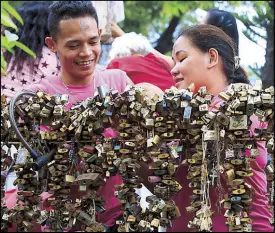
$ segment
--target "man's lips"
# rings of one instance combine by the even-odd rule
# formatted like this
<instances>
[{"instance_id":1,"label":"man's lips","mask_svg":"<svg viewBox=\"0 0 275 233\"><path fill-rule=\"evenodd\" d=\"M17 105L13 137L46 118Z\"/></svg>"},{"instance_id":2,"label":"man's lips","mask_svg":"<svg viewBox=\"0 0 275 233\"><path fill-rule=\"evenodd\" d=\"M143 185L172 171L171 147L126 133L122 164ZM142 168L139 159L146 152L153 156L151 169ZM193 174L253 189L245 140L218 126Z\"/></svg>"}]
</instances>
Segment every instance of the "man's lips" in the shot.
<instances>
[{"instance_id":1,"label":"man's lips","mask_svg":"<svg viewBox=\"0 0 275 233\"><path fill-rule=\"evenodd\" d=\"M81 66L87 66L91 64L94 60L95 59L89 59L91 60L81 61L75 61L74 63Z\"/></svg>"}]
</instances>

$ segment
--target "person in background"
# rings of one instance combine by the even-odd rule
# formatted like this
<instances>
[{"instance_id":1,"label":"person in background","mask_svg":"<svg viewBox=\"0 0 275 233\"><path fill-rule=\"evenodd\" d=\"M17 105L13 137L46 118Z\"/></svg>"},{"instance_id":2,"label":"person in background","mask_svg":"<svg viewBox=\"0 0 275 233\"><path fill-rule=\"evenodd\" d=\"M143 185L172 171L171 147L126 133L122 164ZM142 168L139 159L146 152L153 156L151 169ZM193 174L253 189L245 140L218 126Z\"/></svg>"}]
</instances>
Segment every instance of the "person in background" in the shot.
<instances>
[{"instance_id":1,"label":"person in background","mask_svg":"<svg viewBox=\"0 0 275 233\"><path fill-rule=\"evenodd\" d=\"M168 63L171 70L174 66L174 63L171 57L163 54L156 50L157 49L152 48L151 52L157 57L158 57L166 61L166 63ZM111 22L112 36L115 38L119 37L125 34L125 32L119 27L117 23L113 22Z\"/></svg>"},{"instance_id":2,"label":"person in background","mask_svg":"<svg viewBox=\"0 0 275 233\"><path fill-rule=\"evenodd\" d=\"M208 11L206 15L201 22L201 24L209 24L217 27L224 31L233 41L235 43L237 51L237 54L239 54L239 35L237 26L236 19L232 14L226 11L217 9L212 9Z\"/></svg>"},{"instance_id":3,"label":"person in background","mask_svg":"<svg viewBox=\"0 0 275 233\"><path fill-rule=\"evenodd\" d=\"M44 1L26 1L17 10L24 22L23 24L16 22L18 29L18 41L24 44L36 53L36 59L33 58L18 47L14 47L15 54L14 55L7 51L3 54L8 65L7 70L7 77L1 74L1 94L3 94L9 99L16 93L28 86L39 82L49 76L57 76L60 70L59 58L46 46L44 38L49 36L49 32L47 26L47 18L48 20L50 2Z\"/></svg>"},{"instance_id":4,"label":"person in background","mask_svg":"<svg viewBox=\"0 0 275 233\"><path fill-rule=\"evenodd\" d=\"M48 19L48 25L50 36L45 39L46 44L53 53L57 53L60 60L61 69L58 76L54 75L42 80L38 83L24 88L26 90L35 92L41 90L49 94L67 94L69 97L69 103L64 107L67 111L73 104L94 96L97 87L105 84L108 89L114 89L120 92L124 91L125 86L133 84L124 72L116 69L108 70L95 69L100 55L101 50L100 41L101 31L98 27L98 19L97 14L90 1L55 1L50 7L50 11ZM117 175L109 178L104 186L98 190L98 194L106 200L104 207L106 210L103 214L98 214L98 221L110 227L114 224L116 219L121 213L121 206L114 194L116 190L114 187L115 184L121 184L122 180ZM71 190L71 194L75 197L80 194L75 190ZM13 193L9 192L10 197L18 191L15 189ZM44 201L50 194L44 194ZM6 200L9 199L9 196L5 196ZM105 138L106 137L106 128L105 130ZM13 200L14 205L16 200Z\"/></svg>"},{"instance_id":5,"label":"person in background","mask_svg":"<svg viewBox=\"0 0 275 233\"><path fill-rule=\"evenodd\" d=\"M19 92L29 85L35 84L51 75L54 76L58 75L60 68L59 58L45 45L45 37L49 36L49 32L47 26L47 22L49 14L49 10L50 2L44 1L31 1L29 2L25 2L16 10L22 18L24 23L23 25L17 21L14 21L18 28L18 41L24 44L36 53L36 59L33 58L18 47L14 47L14 55L8 51L4 52L4 56L7 63L7 77L1 74L1 95L5 95L8 101L18 92ZM17 187L12 184L17 177L15 172L10 172L7 174L5 190L6 192L5 197L8 208L12 208L15 204L17 196Z\"/></svg>"},{"instance_id":6,"label":"person in background","mask_svg":"<svg viewBox=\"0 0 275 233\"><path fill-rule=\"evenodd\" d=\"M198 25L184 29L180 34L173 47L172 56L176 66L171 71L176 84L177 89L185 89L193 82L195 86L194 93L196 93L200 87L206 86L208 93L213 95L212 103L209 109L212 111L216 111L212 106L219 107L223 100L219 98L218 93L225 91L230 84L237 83L250 84L246 75L236 61L238 59L236 49L232 40L227 34L220 29L214 26L206 25ZM268 209L268 200L265 195L267 182L266 175L264 170L267 162L267 152L265 146L265 141L257 142L257 146L260 155L256 157L256 161L251 161L251 166L253 173L253 177L246 177L244 181L251 185L254 192L253 199L251 204L252 210L249 215L252 220L252 230L256 232L274 232L274 228L270 225L269 220L272 216ZM167 230L173 232L186 232L191 230L187 226L189 221L192 220L193 214L188 214L185 208L190 205L189 196L193 194L192 188L184 188L172 197L179 207L181 216L173 222L173 227ZM214 186L210 190L211 210L215 212L212 218L213 232L228 232L228 228L225 224L226 219L223 214L223 208L220 212L217 208L219 200L219 193ZM187 167L180 166L176 174L176 180L184 187L188 187L187 172ZM253 115L249 118L252 122L250 129L250 136L253 137L255 128L263 128L265 126L259 122L257 116ZM224 175L221 173L221 185L226 194L227 189Z\"/></svg>"},{"instance_id":7,"label":"person in background","mask_svg":"<svg viewBox=\"0 0 275 233\"><path fill-rule=\"evenodd\" d=\"M98 15L98 17L100 20L99 24L99 28L102 29L101 40L101 49L102 49L98 63L98 66L101 66L102 69L106 68L106 67L108 63L108 56L110 51L112 47L112 43L114 39L112 35L111 22L113 22L117 23L122 21L125 19L124 8L124 2L122 1L92 1L92 3L96 10Z\"/></svg>"},{"instance_id":8,"label":"person in background","mask_svg":"<svg viewBox=\"0 0 275 233\"><path fill-rule=\"evenodd\" d=\"M170 67L168 63L163 59L159 57L154 55L152 52L153 49L146 37L140 34L136 34L134 31L130 33L126 33L116 38L112 44L112 48L109 55L110 59L107 69L119 69L125 71L129 78L136 84L144 82L150 83L158 87L164 91L170 88L175 85L175 83L171 75L170 71Z\"/></svg>"}]
</instances>

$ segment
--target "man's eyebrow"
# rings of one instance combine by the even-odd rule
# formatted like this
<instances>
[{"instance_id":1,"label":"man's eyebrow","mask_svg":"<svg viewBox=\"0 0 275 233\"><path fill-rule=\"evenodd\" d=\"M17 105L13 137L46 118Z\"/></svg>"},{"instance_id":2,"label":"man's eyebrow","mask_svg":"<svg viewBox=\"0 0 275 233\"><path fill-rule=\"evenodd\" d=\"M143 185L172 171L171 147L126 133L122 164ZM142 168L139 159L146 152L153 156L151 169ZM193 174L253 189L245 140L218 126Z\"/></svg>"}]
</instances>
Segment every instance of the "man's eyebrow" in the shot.
<instances>
[{"instance_id":1,"label":"man's eyebrow","mask_svg":"<svg viewBox=\"0 0 275 233\"><path fill-rule=\"evenodd\" d=\"M79 40L69 40L65 43L75 43L81 41ZM88 39L90 40L94 40L99 38L99 36L94 36L90 38Z\"/></svg>"},{"instance_id":2,"label":"man's eyebrow","mask_svg":"<svg viewBox=\"0 0 275 233\"><path fill-rule=\"evenodd\" d=\"M99 38L99 36L94 36L89 39L92 40Z\"/></svg>"},{"instance_id":3,"label":"man's eyebrow","mask_svg":"<svg viewBox=\"0 0 275 233\"><path fill-rule=\"evenodd\" d=\"M66 41L66 43L75 43L80 41L78 40L70 40Z\"/></svg>"}]
</instances>

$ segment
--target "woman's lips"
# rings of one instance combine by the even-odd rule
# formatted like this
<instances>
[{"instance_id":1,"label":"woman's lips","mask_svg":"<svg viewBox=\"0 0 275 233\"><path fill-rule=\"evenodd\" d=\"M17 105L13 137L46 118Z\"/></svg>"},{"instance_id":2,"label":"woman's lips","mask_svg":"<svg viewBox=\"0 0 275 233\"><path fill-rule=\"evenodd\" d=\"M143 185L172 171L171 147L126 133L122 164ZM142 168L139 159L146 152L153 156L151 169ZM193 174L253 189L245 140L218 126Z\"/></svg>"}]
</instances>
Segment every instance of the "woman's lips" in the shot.
<instances>
[{"instance_id":1,"label":"woman's lips","mask_svg":"<svg viewBox=\"0 0 275 233\"><path fill-rule=\"evenodd\" d=\"M179 77L177 77L174 79L176 83L178 83L185 80L183 79L185 78Z\"/></svg>"}]
</instances>

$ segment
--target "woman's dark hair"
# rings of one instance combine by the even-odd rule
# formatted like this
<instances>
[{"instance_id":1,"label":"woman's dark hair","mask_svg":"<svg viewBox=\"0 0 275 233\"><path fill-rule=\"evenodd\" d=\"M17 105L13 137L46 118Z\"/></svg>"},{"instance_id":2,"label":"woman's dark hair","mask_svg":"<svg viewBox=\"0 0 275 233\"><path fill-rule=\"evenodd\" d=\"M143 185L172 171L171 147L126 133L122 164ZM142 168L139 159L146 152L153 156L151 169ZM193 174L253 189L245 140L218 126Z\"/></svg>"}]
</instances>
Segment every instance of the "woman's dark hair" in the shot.
<instances>
[{"instance_id":1,"label":"woman's dark hair","mask_svg":"<svg viewBox=\"0 0 275 233\"><path fill-rule=\"evenodd\" d=\"M208 24L213 25L220 28L221 29L230 37L231 37L237 49L237 54L239 53L238 50L239 52L238 46L239 48L239 37L237 25L235 17L230 13L229 12L217 9L212 9L207 12L206 22L204 23Z\"/></svg>"},{"instance_id":2,"label":"woman's dark hair","mask_svg":"<svg viewBox=\"0 0 275 233\"><path fill-rule=\"evenodd\" d=\"M14 46L15 55L13 55L8 51L4 53L5 59L9 65L12 65L12 69L16 69L17 73L21 71L25 62L29 62L30 73L34 72L34 67L35 63L39 64L41 57L43 46L46 46L45 41L45 37L49 36L49 32L47 26L47 22L49 13L49 9L50 3L46 1L33 1L29 2L24 2L17 10L24 22L24 25L23 25L15 20L14 21L18 28L18 33L11 31L19 36L18 41L22 43L28 47L36 53L37 60L35 60L28 54L19 48ZM12 58L14 57L13 63L9 64Z\"/></svg>"},{"instance_id":3,"label":"woman's dark hair","mask_svg":"<svg viewBox=\"0 0 275 233\"><path fill-rule=\"evenodd\" d=\"M56 37L56 36L59 31L59 24L61 20L66 19L76 18L80 17L87 16L94 18L98 27L98 17L96 11L91 2L92 1L55 1L50 7L50 12L48 21L48 25L49 31L52 37Z\"/></svg>"},{"instance_id":4,"label":"woman's dark hair","mask_svg":"<svg viewBox=\"0 0 275 233\"><path fill-rule=\"evenodd\" d=\"M227 77L228 84L235 83L245 83L249 84L250 83L244 70L240 67L236 69L235 66L235 56L237 56L236 49L232 40L227 34L217 27L211 25L205 24L203 25L198 25L186 28L179 35L179 37L183 36L187 37L194 46L198 48L201 52L205 53L209 51L210 48L213 48L217 50L223 62L223 68L225 73Z\"/></svg>"}]
</instances>

